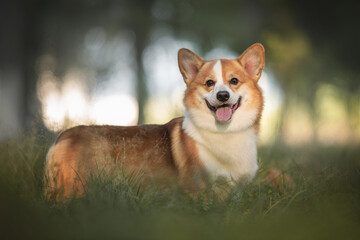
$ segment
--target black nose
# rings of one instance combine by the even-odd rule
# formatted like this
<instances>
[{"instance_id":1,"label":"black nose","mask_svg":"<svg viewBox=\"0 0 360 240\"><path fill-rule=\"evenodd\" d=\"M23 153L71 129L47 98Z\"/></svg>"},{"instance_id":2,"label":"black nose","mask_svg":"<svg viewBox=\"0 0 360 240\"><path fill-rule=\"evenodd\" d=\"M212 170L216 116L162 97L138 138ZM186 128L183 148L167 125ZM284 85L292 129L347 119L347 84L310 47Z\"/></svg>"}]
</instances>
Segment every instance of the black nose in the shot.
<instances>
[{"instance_id":1,"label":"black nose","mask_svg":"<svg viewBox=\"0 0 360 240\"><path fill-rule=\"evenodd\" d=\"M224 102L228 100L230 96L228 91L219 91L217 94L217 99L222 102Z\"/></svg>"}]
</instances>

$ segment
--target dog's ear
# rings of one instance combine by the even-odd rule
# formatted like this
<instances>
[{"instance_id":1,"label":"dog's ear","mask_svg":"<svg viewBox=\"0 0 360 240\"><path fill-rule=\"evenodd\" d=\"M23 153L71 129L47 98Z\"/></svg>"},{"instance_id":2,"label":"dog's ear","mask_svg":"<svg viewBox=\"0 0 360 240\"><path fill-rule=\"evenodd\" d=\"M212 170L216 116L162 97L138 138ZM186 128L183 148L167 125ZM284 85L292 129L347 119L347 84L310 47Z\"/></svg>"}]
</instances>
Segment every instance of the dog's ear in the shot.
<instances>
[{"instance_id":1,"label":"dog's ear","mask_svg":"<svg viewBox=\"0 0 360 240\"><path fill-rule=\"evenodd\" d=\"M256 43L251 46L237 59L239 62L244 68L247 73L256 81L258 81L261 75L262 70L264 66L265 58L265 50L263 46L259 43Z\"/></svg>"},{"instance_id":2,"label":"dog's ear","mask_svg":"<svg viewBox=\"0 0 360 240\"><path fill-rule=\"evenodd\" d=\"M192 79L193 80L199 71L204 62L204 60L198 56L198 55L191 51L185 48L183 48L178 51L178 62L180 71L183 77L185 82L188 85Z\"/></svg>"}]
</instances>

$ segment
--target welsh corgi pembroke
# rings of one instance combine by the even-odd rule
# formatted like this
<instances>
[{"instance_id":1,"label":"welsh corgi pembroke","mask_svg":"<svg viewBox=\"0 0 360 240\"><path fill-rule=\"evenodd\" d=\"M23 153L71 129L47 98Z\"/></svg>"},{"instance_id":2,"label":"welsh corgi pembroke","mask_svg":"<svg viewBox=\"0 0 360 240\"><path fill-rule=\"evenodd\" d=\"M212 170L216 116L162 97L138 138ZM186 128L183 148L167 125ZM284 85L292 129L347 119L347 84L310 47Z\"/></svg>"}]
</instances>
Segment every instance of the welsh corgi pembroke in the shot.
<instances>
[{"instance_id":1,"label":"welsh corgi pembroke","mask_svg":"<svg viewBox=\"0 0 360 240\"><path fill-rule=\"evenodd\" d=\"M264 47L257 43L249 47L238 59L228 59L204 60L192 51L183 48L178 51L178 62L180 71L187 86L184 98L185 111L184 117L176 118L163 125L146 125L125 127L117 126L78 126L64 131L59 136L48 152L45 167L45 174L46 182L45 193L47 197L60 200L83 195L88 186L90 177L97 174L100 170L110 173L112 169L121 167L128 173L143 171L144 183L149 178L164 179L168 182L174 180L186 189L199 189L210 184L225 180L230 186L240 182L247 182L253 179L258 169L257 160L257 138L263 106L263 95L258 83L264 65L265 55Z\"/></svg>"}]
</instances>

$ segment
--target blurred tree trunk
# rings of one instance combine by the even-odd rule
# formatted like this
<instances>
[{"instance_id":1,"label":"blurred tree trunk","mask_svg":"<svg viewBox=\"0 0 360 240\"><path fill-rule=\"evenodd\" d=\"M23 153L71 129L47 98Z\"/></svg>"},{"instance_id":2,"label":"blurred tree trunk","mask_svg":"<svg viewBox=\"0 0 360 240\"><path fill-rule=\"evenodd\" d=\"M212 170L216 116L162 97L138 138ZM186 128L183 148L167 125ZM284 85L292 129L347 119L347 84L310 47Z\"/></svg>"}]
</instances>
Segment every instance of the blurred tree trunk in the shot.
<instances>
[{"instance_id":1,"label":"blurred tree trunk","mask_svg":"<svg viewBox=\"0 0 360 240\"><path fill-rule=\"evenodd\" d=\"M137 66L137 79L136 88L137 96L139 107L139 113L138 124L144 124L145 120L144 108L147 100L148 100L148 90L145 72L142 60L144 51L149 42L149 38L150 34L153 24L153 20L151 12L152 5L153 7L154 0L133 0L130 4L130 12L135 16L129 24L129 26L134 32L136 37L135 42L136 57L135 58Z\"/></svg>"},{"instance_id":2,"label":"blurred tree trunk","mask_svg":"<svg viewBox=\"0 0 360 240\"><path fill-rule=\"evenodd\" d=\"M39 54L39 49L41 42L40 20L43 15L45 7L45 2L42 0L38 0L35 5L34 2L24 2L23 5L24 10L23 17L23 35L22 39L23 53L23 77L24 75L23 88L24 126L26 130L34 127L39 128L45 128L42 120L41 119L41 105L37 97L36 89L37 87L37 78L36 65Z\"/></svg>"},{"instance_id":3,"label":"blurred tree trunk","mask_svg":"<svg viewBox=\"0 0 360 240\"><path fill-rule=\"evenodd\" d=\"M41 131L44 127L40 113L40 103L36 96L36 85L37 77L35 68L41 42L41 37L39 31L39 23L44 11L44 0L31 1L31 3L17 0L12 1L8 0L3 2L0 11L0 50L1 54L0 61L0 85L4 86L0 89L4 93L1 105L1 114L0 123L6 135L13 136L17 134L21 131L37 130Z\"/></svg>"},{"instance_id":4,"label":"blurred tree trunk","mask_svg":"<svg viewBox=\"0 0 360 240\"><path fill-rule=\"evenodd\" d=\"M14 1L8 0L2 2L2 6L0 8L0 107L1 111L0 120L0 137L4 137L3 134L11 136L10 135L9 128L18 128L24 126L24 116L25 108L23 104L25 101L22 93L26 89L22 89L24 76L22 75L23 67L22 36L23 24L22 15L23 9L21 1Z\"/></svg>"},{"instance_id":5,"label":"blurred tree trunk","mask_svg":"<svg viewBox=\"0 0 360 240\"><path fill-rule=\"evenodd\" d=\"M136 53L137 73L137 77L136 90L139 107L139 111L138 124L143 124L145 121L145 117L144 110L146 102L148 98L148 92L145 73L144 68L142 61L142 55L146 46L146 44L140 36L141 36L141 32L137 32L136 35L136 40L135 45L136 49Z\"/></svg>"}]
</instances>

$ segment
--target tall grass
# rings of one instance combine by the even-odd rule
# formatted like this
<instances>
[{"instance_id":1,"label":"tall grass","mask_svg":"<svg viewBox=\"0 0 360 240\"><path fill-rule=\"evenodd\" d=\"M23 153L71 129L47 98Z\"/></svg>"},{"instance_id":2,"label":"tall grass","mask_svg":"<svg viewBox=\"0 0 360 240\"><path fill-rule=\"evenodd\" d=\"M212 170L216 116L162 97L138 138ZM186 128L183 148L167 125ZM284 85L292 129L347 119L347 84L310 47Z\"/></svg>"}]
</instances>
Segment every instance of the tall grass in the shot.
<instances>
[{"instance_id":1,"label":"tall grass","mask_svg":"<svg viewBox=\"0 0 360 240\"><path fill-rule=\"evenodd\" d=\"M259 153L260 169L256 179L250 184L237 186L224 201L218 202L215 197L200 197L196 199L177 189L158 190L154 189L140 191L135 177L115 178L111 176L97 176L92 179L86 196L63 203L56 203L46 200L43 195L43 166L46 153L51 141L35 135L31 135L14 140L0 143L0 239L360 239L360 149L355 147L339 148L329 148L318 146L310 146L294 149L276 146L260 149ZM275 167L292 177L296 185L292 187L286 185L281 189L273 187L263 180L269 167Z\"/></svg>"}]
</instances>

